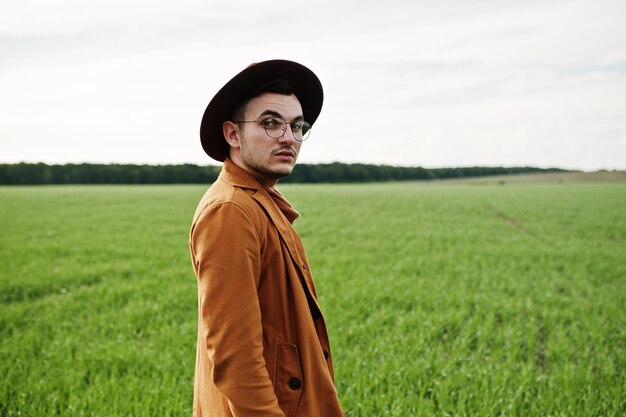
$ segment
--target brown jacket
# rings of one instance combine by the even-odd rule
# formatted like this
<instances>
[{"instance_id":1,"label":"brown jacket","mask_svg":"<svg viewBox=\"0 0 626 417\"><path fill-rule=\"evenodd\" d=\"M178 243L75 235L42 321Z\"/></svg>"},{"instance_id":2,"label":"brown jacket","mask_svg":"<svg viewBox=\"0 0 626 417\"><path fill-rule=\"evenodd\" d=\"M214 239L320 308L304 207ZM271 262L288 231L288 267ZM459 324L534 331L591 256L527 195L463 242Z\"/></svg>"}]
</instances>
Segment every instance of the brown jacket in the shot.
<instances>
[{"instance_id":1,"label":"brown jacket","mask_svg":"<svg viewBox=\"0 0 626 417\"><path fill-rule=\"evenodd\" d=\"M203 197L196 211L190 233L191 256L198 283L198 331L194 396L194 416L228 417L269 417L274 416L339 417L343 416L333 381L334 375L326 326L319 306L307 258L299 236L265 188L249 173L226 159L220 176Z\"/></svg>"}]
</instances>

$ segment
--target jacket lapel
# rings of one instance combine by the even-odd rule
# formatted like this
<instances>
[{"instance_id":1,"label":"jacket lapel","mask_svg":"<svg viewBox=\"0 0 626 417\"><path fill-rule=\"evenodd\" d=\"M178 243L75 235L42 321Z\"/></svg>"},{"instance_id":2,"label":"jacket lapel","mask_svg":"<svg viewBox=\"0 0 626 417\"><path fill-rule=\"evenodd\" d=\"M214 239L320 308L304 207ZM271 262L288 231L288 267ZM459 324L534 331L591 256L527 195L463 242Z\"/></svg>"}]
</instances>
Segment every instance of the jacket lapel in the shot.
<instances>
[{"instance_id":1,"label":"jacket lapel","mask_svg":"<svg viewBox=\"0 0 626 417\"><path fill-rule=\"evenodd\" d=\"M320 310L315 295L314 287L304 267L306 260L301 258L298 250L298 246L294 239L293 233L296 233L292 226L279 209L265 190L262 188L257 190L258 191L251 196L264 208L270 219L277 229L281 238L286 244L288 251L293 263L296 267L305 284L308 295L315 303L317 309Z\"/></svg>"},{"instance_id":2,"label":"jacket lapel","mask_svg":"<svg viewBox=\"0 0 626 417\"><path fill-rule=\"evenodd\" d=\"M268 215L271 221L277 229L281 238L285 243L292 261L302 278L304 288L307 293L307 298L313 301L318 312L322 312L316 298L313 284L308 273L304 269L306 259L301 259L293 234L296 233L292 226L274 202L269 194L258 181L249 173L237 166L228 159L224 161L224 166L219 178L237 187L250 189L255 191L252 196L264 210Z\"/></svg>"}]
</instances>

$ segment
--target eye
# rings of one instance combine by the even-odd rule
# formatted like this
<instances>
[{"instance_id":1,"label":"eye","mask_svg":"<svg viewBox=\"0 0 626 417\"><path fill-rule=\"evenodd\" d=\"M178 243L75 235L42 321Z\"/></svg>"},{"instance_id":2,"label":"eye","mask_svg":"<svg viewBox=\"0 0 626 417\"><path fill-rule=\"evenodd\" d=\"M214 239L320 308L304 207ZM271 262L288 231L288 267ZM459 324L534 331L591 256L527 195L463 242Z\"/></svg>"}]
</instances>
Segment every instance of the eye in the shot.
<instances>
[{"instance_id":1,"label":"eye","mask_svg":"<svg viewBox=\"0 0 626 417\"><path fill-rule=\"evenodd\" d=\"M292 131L297 132L301 132L303 128L304 123L302 122L295 122L291 124L291 127Z\"/></svg>"},{"instance_id":2,"label":"eye","mask_svg":"<svg viewBox=\"0 0 626 417\"><path fill-rule=\"evenodd\" d=\"M260 123L267 129L280 129L284 123L281 119L277 118L269 118L264 120Z\"/></svg>"}]
</instances>

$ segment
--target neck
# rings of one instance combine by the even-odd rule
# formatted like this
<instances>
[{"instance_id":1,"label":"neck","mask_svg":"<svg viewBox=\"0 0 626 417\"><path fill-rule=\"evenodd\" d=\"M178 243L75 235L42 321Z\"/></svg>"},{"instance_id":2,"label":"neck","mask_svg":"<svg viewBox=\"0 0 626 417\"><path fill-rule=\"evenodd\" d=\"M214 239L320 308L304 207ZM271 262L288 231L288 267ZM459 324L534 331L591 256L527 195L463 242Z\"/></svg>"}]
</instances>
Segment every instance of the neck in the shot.
<instances>
[{"instance_id":1,"label":"neck","mask_svg":"<svg viewBox=\"0 0 626 417\"><path fill-rule=\"evenodd\" d=\"M274 188L277 183L278 183L278 179L269 177L252 169L245 164L242 160L237 154L233 155L231 151L230 160L240 168L248 172L252 175L264 185L270 188Z\"/></svg>"}]
</instances>

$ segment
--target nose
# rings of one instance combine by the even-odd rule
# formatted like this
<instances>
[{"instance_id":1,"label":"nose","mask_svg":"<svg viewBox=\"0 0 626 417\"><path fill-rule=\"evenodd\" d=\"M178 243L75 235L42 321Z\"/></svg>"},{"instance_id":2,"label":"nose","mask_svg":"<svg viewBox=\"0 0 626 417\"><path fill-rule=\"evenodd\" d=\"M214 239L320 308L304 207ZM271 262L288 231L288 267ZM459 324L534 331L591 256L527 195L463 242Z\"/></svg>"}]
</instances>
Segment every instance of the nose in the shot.
<instances>
[{"instance_id":1,"label":"nose","mask_svg":"<svg viewBox=\"0 0 626 417\"><path fill-rule=\"evenodd\" d=\"M286 124L283 133L279 139L279 142L286 142L291 143L296 142L295 134L294 134L290 124Z\"/></svg>"}]
</instances>

